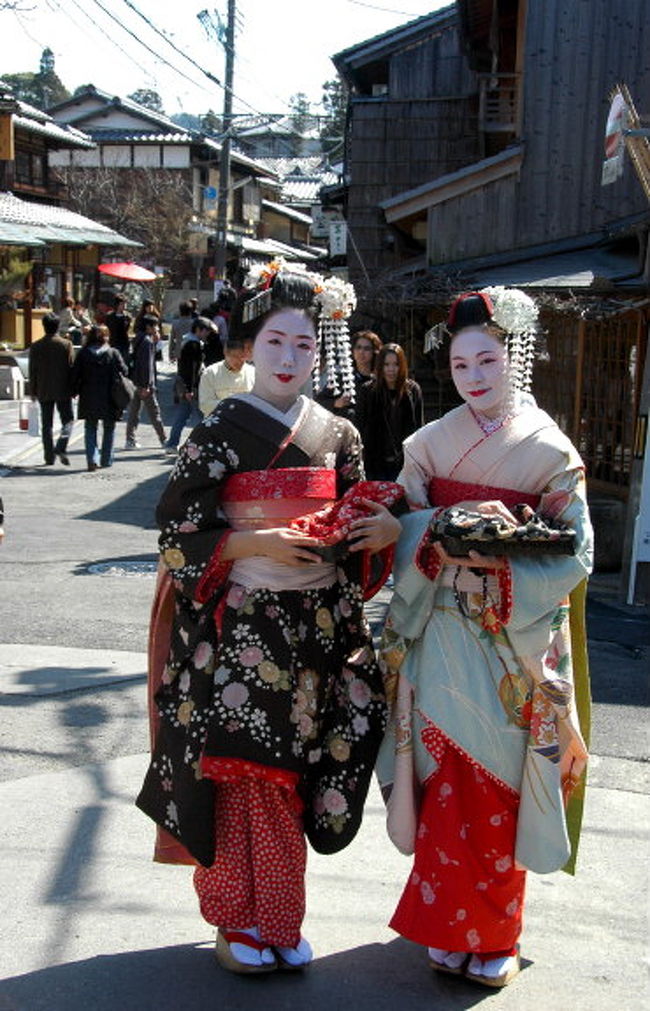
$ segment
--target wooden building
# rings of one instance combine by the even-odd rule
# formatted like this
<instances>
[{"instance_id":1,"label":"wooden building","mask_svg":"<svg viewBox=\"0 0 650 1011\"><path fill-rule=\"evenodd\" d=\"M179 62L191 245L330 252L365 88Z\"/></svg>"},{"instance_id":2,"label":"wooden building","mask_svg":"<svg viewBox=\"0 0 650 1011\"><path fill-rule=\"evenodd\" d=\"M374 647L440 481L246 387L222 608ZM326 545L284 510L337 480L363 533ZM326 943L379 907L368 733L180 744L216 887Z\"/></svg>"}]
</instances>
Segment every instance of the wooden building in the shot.
<instances>
[{"instance_id":1,"label":"wooden building","mask_svg":"<svg viewBox=\"0 0 650 1011\"><path fill-rule=\"evenodd\" d=\"M406 345L417 376L424 384L430 418L449 406L449 387L441 360L432 368L422 355L422 338L428 327L443 318L451 296L459 290L495 284L518 285L540 298L547 335L546 359L537 369L537 397L579 445L589 469L591 491L625 502L630 487L647 344L650 210L644 189L629 157L619 178L602 186L605 132L612 88L625 82L641 113L650 113L650 23L647 0L571 0L458 0L455 4L337 54L333 60L350 91L345 173L344 210L352 242L348 245L348 271L360 294L364 322Z\"/></svg>"},{"instance_id":2,"label":"wooden building","mask_svg":"<svg viewBox=\"0 0 650 1011\"><path fill-rule=\"evenodd\" d=\"M76 129L58 124L46 113L18 100L10 92L0 94L0 340L15 346L28 345L42 334L38 321L45 312L59 309L64 296L86 299L96 280L96 268L106 250L134 249L139 243L93 219L70 211L63 204L64 191L48 163L52 152L69 151L88 153L93 147L92 139Z\"/></svg>"}]
</instances>

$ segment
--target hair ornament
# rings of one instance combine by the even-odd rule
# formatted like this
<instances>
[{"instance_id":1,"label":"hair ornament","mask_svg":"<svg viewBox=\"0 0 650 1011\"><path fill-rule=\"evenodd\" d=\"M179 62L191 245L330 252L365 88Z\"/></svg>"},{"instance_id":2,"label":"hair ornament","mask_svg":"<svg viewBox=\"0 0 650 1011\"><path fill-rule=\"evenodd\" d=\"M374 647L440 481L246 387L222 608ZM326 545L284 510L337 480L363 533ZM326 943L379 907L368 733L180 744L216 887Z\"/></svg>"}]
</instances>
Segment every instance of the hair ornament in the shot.
<instances>
[{"instance_id":1,"label":"hair ornament","mask_svg":"<svg viewBox=\"0 0 650 1011\"><path fill-rule=\"evenodd\" d=\"M428 329L424 336L424 343L423 350L425 354L439 349L442 345L449 335L449 331L445 323L441 322Z\"/></svg>"},{"instance_id":2,"label":"hair ornament","mask_svg":"<svg viewBox=\"0 0 650 1011\"><path fill-rule=\"evenodd\" d=\"M482 293L491 299L494 308L492 319L506 334L506 345L510 374L510 385L514 393L529 393L531 388L533 363L537 338L539 310L533 299L520 289L501 286L484 288Z\"/></svg>"},{"instance_id":3,"label":"hair ornament","mask_svg":"<svg viewBox=\"0 0 650 1011\"><path fill-rule=\"evenodd\" d=\"M324 357L324 377L315 372L314 379L315 390L323 385L333 396L346 395L352 403L355 398L355 387L353 361L351 351L348 320L356 305L356 295L353 285L338 276L329 276L321 279L316 291L316 301L319 307L319 341Z\"/></svg>"},{"instance_id":4,"label":"hair ornament","mask_svg":"<svg viewBox=\"0 0 650 1011\"><path fill-rule=\"evenodd\" d=\"M255 295L244 304L242 311L242 322L249 323L270 310L272 305L272 294L270 289L264 289Z\"/></svg>"},{"instance_id":5,"label":"hair ornament","mask_svg":"<svg viewBox=\"0 0 650 1011\"><path fill-rule=\"evenodd\" d=\"M244 322L250 322L272 309L272 289L274 279L280 274L300 275L310 282L314 295L314 303L318 310L319 355L315 364L314 379L314 389L319 390L323 385L323 377L320 370L320 356L324 358L324 385L335 397L342 393L354 401L355 389L353 361L351 353L348 320L356 305L356 295L353 285L338 276L325 276L309 271L303 264L286 262L281 256L266 264L253 266L246 277L245 288L259 288L258 292L244 304L242 318Z\"/></svg>"},{"instance_id":6,"label":"hair ornament","mask_svg":"<svg viewBox=\"0 0 650 1011\"><path fill-rule=\"evenodd\" d=\"M520 289L501 286L484 288L479 294L487 296L491 301L493 308L491 315L494 322L505 331L510 334L523 334L536 333L539 313L537 306L533 299Z\"/></svg>"}]
</instances>

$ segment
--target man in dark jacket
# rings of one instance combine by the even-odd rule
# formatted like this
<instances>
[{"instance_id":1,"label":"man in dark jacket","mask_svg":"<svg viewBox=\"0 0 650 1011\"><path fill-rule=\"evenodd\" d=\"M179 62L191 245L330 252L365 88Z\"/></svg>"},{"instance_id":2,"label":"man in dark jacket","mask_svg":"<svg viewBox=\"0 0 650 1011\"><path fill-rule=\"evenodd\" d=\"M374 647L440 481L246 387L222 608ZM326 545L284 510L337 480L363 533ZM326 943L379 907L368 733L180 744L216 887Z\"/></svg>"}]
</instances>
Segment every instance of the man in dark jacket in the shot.
<instances>
[{"instance_id":1,"label":"man in dark jacket","mask_svg":"<svg viewBox=\"0 0 650 1011\"><path fill-rule=\"evenodd\" d=\"M200 377L204 366L204 346L200 336L206 329L202 322L202 316L192 322L191 331L186 334L180 347L174 391L175 411L166 447L170 456L176 453L183 429L188 423L193 427L202 420L198 408L198 389Z\"/></svg>"},{"instance_id":2,"label":"man in dark jacket","mask_svg":"<svg viewBox=\"0 0 650 1011\"><path fill-rule=\"evenodd\" d=\"M204 351L204 362L206 367L224 359L223 343L220 331L213 321L204 316L197 317L192 326L192 330L203 343Z\"/></svg>"},{"instance_id":3,"label":"man in dark jacket","mask_svg":"<svg viewBox=\"0 0 650 1011\"><path fill-rule=\"evenodd\" d=\"M127 420L125 449L139 448L135 436L139 421L141 409L143 404L160 442L161 446L165 447L165 434L156 392L155 352L160 336L157 318L153 316L144 316L142 320L145 329L137 334L133 342L132 353L133 370L132 376L135 387L135 392L130 405Z\"/></svg>"},{"instance_id":4,"label":"man in dark jacket","mask_svg":"<svg viewBox=\"0 0 650 1011\"><path fill-rule=\"evenodd\" d=\"M73 361L73 345L68 339L57 335L60 318L51 312L42 318L44 336L29 347L29 381L32 400L40 403L42 438L45 465L52 465L57 455L63 465L69 466L67 447L73 424L73 411L71 395L71 372ZM55 447L52 432L55 405L58 412L61 424L61 430Z\"/></svg>"}]
</instances>

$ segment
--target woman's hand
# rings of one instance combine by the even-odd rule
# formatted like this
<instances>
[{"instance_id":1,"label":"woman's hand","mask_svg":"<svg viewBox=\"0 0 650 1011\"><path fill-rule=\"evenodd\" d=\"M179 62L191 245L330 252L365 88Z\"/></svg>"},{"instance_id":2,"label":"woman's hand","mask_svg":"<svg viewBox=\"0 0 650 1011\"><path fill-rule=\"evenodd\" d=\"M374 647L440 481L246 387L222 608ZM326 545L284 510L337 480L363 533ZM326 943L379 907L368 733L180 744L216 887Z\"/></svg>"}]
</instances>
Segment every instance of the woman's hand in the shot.
<instances>
[{"instance_id":1,"label":"woman's hand","mask_svg":"<svg viewBox=\"0 0 650 1011\"><path fill-rule=\"evenodd\" d=\"M433 546L442 564L457 567L465 567L475 569L487 569L498 570L505 569L507 565L506 559L502 557L482 555L478 552L474 550L470 551L468 556L452 556L448 554L439 541L435 541Z\"/></svg>"},{"instance_id":2,"label":"woman's hand","mask_svg":"<svg viewBox=\"0 0 650 1011\"><path fill-rule=\"evenodd\" d=\"M288 565L301 566L308 564L322 564L322 558L307 548L321 546L321 540L288 528L273 528L260 530L230 532L221 555L221 561L230 561L258 556L268 557Z\"/></svg>"},{"instance_id":3,"label":"woman's hand","mask_svg":"<svg viewBox=\"0 0 650 1011\"><path fill-rule=\"evenodd\" d=\"M311 546L318 547L323 543L318 539L288 528L276 528L272 529L255 531L253 535L255 546L254 555L263 555L288 565L301 566L308 564L322 564L322 558L314 552L307 549Z\"/></svg>"},{"instance_id":4,"label":"woman's hand","mask_svg":"<svg viewBox=\"0 0 650 1011\"><path fill-rule=\"evenodd\" d=\"M397 541L401 532L401 525L385 506L368 499L362 499L363 504L372 510L373 515L355 520L351 525L351 530L348 540L350 552L365 550L375 553Z\"/></svg>"},{"instance_id":5,"label":"woman's hand","mask_svg":"<svg viewBox=\"0 0 650 1011\"><path fill-rule=\"evenodd\" d=\"M499 500L482 501L469 501L458 503L458 507L464 509L469 512L477 513L486 518L498 517L515 527L519 525L518 521L506 506Z\"/></svg>"}]
</instances>

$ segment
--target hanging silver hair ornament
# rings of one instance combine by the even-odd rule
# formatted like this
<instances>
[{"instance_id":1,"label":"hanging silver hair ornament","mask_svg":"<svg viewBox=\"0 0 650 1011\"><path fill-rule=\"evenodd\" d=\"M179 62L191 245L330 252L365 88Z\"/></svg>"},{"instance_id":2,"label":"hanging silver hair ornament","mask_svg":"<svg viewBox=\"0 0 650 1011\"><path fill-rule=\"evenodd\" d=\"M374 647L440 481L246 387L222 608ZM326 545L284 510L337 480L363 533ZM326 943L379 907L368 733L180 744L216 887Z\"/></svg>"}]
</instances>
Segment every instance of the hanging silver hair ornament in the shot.
<instances>
[{"instance_id":1,"label":"hanging silver hair ornament","mask_svg":"<svg viewBox=\"0 0 650 1011\"><path fill-rule=\"evenodd\" d=\"M283 273L298 274L307 279L312 286L314 294L314 301L319 310L318 330L319 340L319 352L316 357L314 372L314 391L318 392L320 385L320 360L323 353L325 358L326 386L336 397L342 393L350 398L350 402L354 402L355 396L354 371L349 338L348 319L356 305L356 297L353 285L338 277L327 277L308 271L304 265L295 263L287 264L281 256L267 264L253 267L246 278L246 286L261 289L244 307L244 323L254 319L270 309L272 304L271 286L276 275Z\"/></svg>"},{"instance_id":2,"label":"hanging silver hair ornament","mask_svg":"<svg viewBox=\"0 0 650 1011\"><path fill-rule=\"evenodd\" d=\"M424 336L424 340L423 351L425 354L440 348L449 335L449 331L445 322L440 322L429 329Z\"/></svg>"},{"instance_id":3,"label":"hanging silver hair ornament","mask_svg":"<svg viewBox=\"0 0 650 1011\"><path fill-rule=\"evenodd\" d=\"M532 298L519 289L495 286L482 289L481 294L487 295L492 302L494 309L492 316L493 321L506 332L506 346L508 355L511 386L513 393L521 392L526 393L530 392L532 377L532 369L538 329L538 307Z\"/></svg>"},{"instance_id":4,"label":"hanging silver hair ornament","mask_svg":"<svg viewBox=\"0 0 650 1011\"><path fill-rule=\"evenodd\" d=\"M336 396L342 394L350 397L350 402L354 402L355 396L354 374L349 335L348 320L356 305L356 296L353 286L339 277L322 278L320 286L316 290L316 301L320 307L319 326L320 342L324 350L326 375L325 386Z\"/></svg>"}]
</instances>

